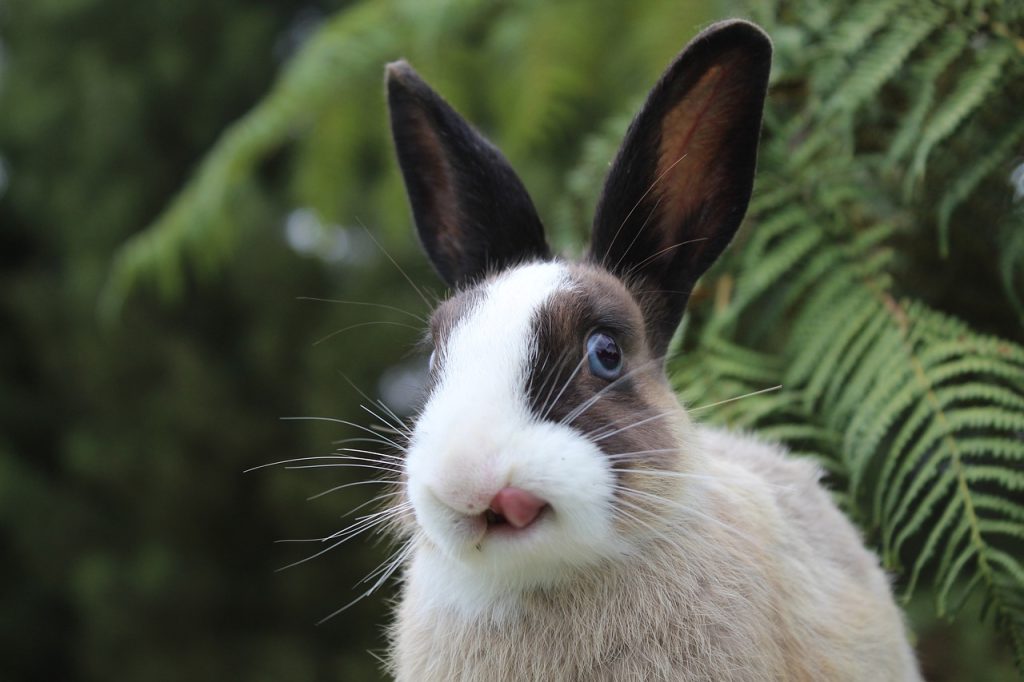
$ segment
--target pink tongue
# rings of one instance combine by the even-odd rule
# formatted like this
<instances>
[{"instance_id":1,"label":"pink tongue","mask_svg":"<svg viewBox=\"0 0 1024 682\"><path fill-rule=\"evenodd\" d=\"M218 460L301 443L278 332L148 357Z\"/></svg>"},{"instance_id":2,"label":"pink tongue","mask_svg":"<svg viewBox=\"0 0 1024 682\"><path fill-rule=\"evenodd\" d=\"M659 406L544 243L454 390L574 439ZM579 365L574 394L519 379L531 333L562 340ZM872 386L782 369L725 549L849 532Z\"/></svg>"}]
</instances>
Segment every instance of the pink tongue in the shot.
<instances>
[{"instance_id":1,"label":"pink tongue","mask_svg":"<svg viewBox=\"0 0 1024 682\"><path fill-rule=\"evenodd\" d=\"M545 501L529 492L515 487L506 487L497 493L490 504L490 510L502 516L513 526L517 528L524 528L534 521L547 504Z\"/></svg>"}]
</instances>

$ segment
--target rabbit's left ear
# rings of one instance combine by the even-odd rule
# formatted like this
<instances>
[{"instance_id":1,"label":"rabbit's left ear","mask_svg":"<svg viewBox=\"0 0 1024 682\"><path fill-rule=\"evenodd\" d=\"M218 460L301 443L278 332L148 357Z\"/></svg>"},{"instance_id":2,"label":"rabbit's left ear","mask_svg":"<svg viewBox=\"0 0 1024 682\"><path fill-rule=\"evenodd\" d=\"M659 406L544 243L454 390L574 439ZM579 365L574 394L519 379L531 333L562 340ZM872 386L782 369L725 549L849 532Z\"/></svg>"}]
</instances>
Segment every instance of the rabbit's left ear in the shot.
<instances>
[{"instance_id":1,"label":"rabbit's left ear","mask_svg":"<svg viewBox=\"0 0 1024 682\"><path fill-rule=\"evenodd\" d=\"M663 352L680 320L691 288L729 243L744 216L752 189L763 106L767 87L772 51L770 40L759 28L745 21L727 21L712 26L693 39L656 84L630 128L609 173L595 216L590 257L630 284L641 302L654 351Z\"/></svg>"},{"instance_id":2,"label":"rabbit's left ear","mask_svg":"<svg viewBox=\"0 0 1024 682\"><path fill-rule=\"evenodd\" d=\"M393 138L420 240L436 269L450 287L470 283L489 272L529 260L550 258L541 222L526 189L500 151L475 130L418 76L408 63L400 61L388 65L386 80Z\"/></svg>"}]
</instances>

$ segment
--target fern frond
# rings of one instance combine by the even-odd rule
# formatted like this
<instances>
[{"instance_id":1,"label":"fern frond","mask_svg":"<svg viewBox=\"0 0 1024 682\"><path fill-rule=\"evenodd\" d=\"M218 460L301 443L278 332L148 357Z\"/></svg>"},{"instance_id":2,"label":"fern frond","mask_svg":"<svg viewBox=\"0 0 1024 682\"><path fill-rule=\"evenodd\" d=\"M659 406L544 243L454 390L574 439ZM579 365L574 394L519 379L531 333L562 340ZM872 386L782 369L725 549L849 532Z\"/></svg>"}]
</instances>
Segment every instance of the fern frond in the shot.
<instances>
[{"instance_id":1,"label":"fern frond","mask_svg":"<svg viewBox=\"0 0 1024 682\"><path fill-rule=\"evenodd\" d=\"M822 108L822 115L826 116L838 110L854 111L875 95L880 88L898 71L912 51L946 20L947 13L936 6L927 5L921 11L900 13L870 49L860 54L855 66L840 82Z\"/></svg>"},{"instance_id":2,"label":"fern frond","mask_svg":"<svg viewBox=\"0 0 1024 682\"><path fill-rule=\"evenodd\" d=\"M912 76L916 84L917 91L912 95L912 103L897 131L892 137L886 156L884 166L891 170L898 161L902 159L919 138L925 120L933 105L937 91L937 80L961 54L969 42L966 31L942 31L931 54L912 68Z\"/></svg>"},{"instance_id":3,"label":"fern frond","mask_svg":"<svg viewBox=\"0 0 1024 682\"><path fill-rule=\"evenodd\" d=\"M927 159L934 147L953 133L960 124L973 112L979 108L996 87L1004 71L1005 64L1017 53L1012 44L1004 40L996 40L978 53L974 67L965 72L960 78L958 86L938 107L928 119L922 132L907 178L909 183L917 182L924 174ZM906 184L907 191L913 185Z\"/></svg>"},{"instance_id":4,"label":"fern frond","mask_svg":"<svg viewBox=\"0 0 1024 682\"><path fill-rule=\"evenodd\" d=\"M225 131L187 185L152 225L123 245L116 255L101 302L101 309L107 317L116 313L129 289L140 279L156 277L162 292L173 297L183 286L185 266L190 262L209 270L219 266L231 251L239 229L229 215L240 190L250 180L258 163L329 107L335 94L371 77L377 83L381 64L398 56L406 44L401 38L410 26L427 25L437 9L397 1L361 3L342 12L322 26L292 61L264 100ZM471 0L459 0L450 16L469 24L488 3Z\"/></svg>"}]
</instances>

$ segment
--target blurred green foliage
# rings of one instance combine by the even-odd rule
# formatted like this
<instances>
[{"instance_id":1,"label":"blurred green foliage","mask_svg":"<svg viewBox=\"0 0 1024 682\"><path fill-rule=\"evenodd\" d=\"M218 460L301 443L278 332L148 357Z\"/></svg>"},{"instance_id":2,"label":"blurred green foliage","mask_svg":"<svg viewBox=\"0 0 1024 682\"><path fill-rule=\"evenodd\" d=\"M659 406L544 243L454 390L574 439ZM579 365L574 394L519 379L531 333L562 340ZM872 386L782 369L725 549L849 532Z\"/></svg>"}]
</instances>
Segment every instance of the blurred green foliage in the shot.
<instances>
[{"instance_id":1,"label":"blurred green foliage","mask_svg":"<svg viewBox=\"0 0 1024 682\"><path fill-rule=\"evenodd\" d=\"M347 523L341 516L376 493L358 485L305 503L306 496L368 477L346 469L242 471L277 460L322 455L360 431L336 421L281 421L289 415L373 422L359 406L379 394L406 411L421 360L409 316L389 309L296 299L311 297L384 304L422 315L427 307L401 274L441 296L415 242L388 137L381 82L383 62L405 56L443 94L502 147L521 174L562 250L579 250L603 174L632 113L661 69L698 28L726 8L656 1L485 2L480 0L340 2L0 0L0 329L0 552L0 679L26 679L374 679L380 675L374 651L384 647L385 591L319 626L313 624L366 589L353 586L387 557L387 547L359 540L279 574L274 569L322 549L320 543L274 545L273 539L327 536ZM845 277L852 262L869 264L847 280L848 356L901 341L899 320L916 330L906 348L927 352L929 340L993 334L1020 340L1022 232L1005 178L1020 155L1023 130L1013 113L1021 92L1020 17L1000 4L866 1L830 6L813 2L750 3L777 43L777 58L758 189L747 240L698 292L675 377L688 400L699 405L780 382L786 389L703 413L702 417L763 429L827 464L839 495L894 568L913 568L939 515L926 516L903 551L886 540L897 522L873 511L876 467L857 468L842 443L844 389L812 371L832 361L814 332L775 282L823 283L795 266L814 261ZM922 565L924 579L909 608L929 680L1009 679L1011 654L975 621L981 593L954 624L935 618L934 566ZM888 453L897 434L884 434L860 462ZM905 315L877 316L878 300L890 300ZM983 373L954 385L1005 381ZM865 296L864 280L890 299ZM1003 595L1020 595L1011 579Z\"/></svg>"}]
</instances>

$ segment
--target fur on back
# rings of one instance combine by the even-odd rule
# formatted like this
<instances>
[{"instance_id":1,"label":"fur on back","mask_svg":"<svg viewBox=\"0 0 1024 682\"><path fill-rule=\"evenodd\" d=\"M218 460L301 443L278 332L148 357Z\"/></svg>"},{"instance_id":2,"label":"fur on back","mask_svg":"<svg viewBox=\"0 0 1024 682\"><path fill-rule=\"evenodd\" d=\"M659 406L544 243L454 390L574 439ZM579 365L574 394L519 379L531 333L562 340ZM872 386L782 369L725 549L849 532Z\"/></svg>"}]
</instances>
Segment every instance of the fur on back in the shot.
<instances>
[{"instance_id":1,"label":"fur on back","mask_svg":"<svg viewBox=\"0 0 1024 682\"><path fill-rule=\"evenodd\" d=\"M437 680L920 680L886 577L853 528L818 483L819 471L812 463L787 458L779 447L715 429L696 429L709 477L689 489L687 504L702 514L681 513L664 519L663 527L639 544L642 551L581 573L572 583L523 593L513 605L493 606L468 619L456 602L439 596L436 571L447 565L430 546L419 547L405 573L403 598L391 634L394 640L392 671L400 681Z\"/></svg>"}]
</instances>

